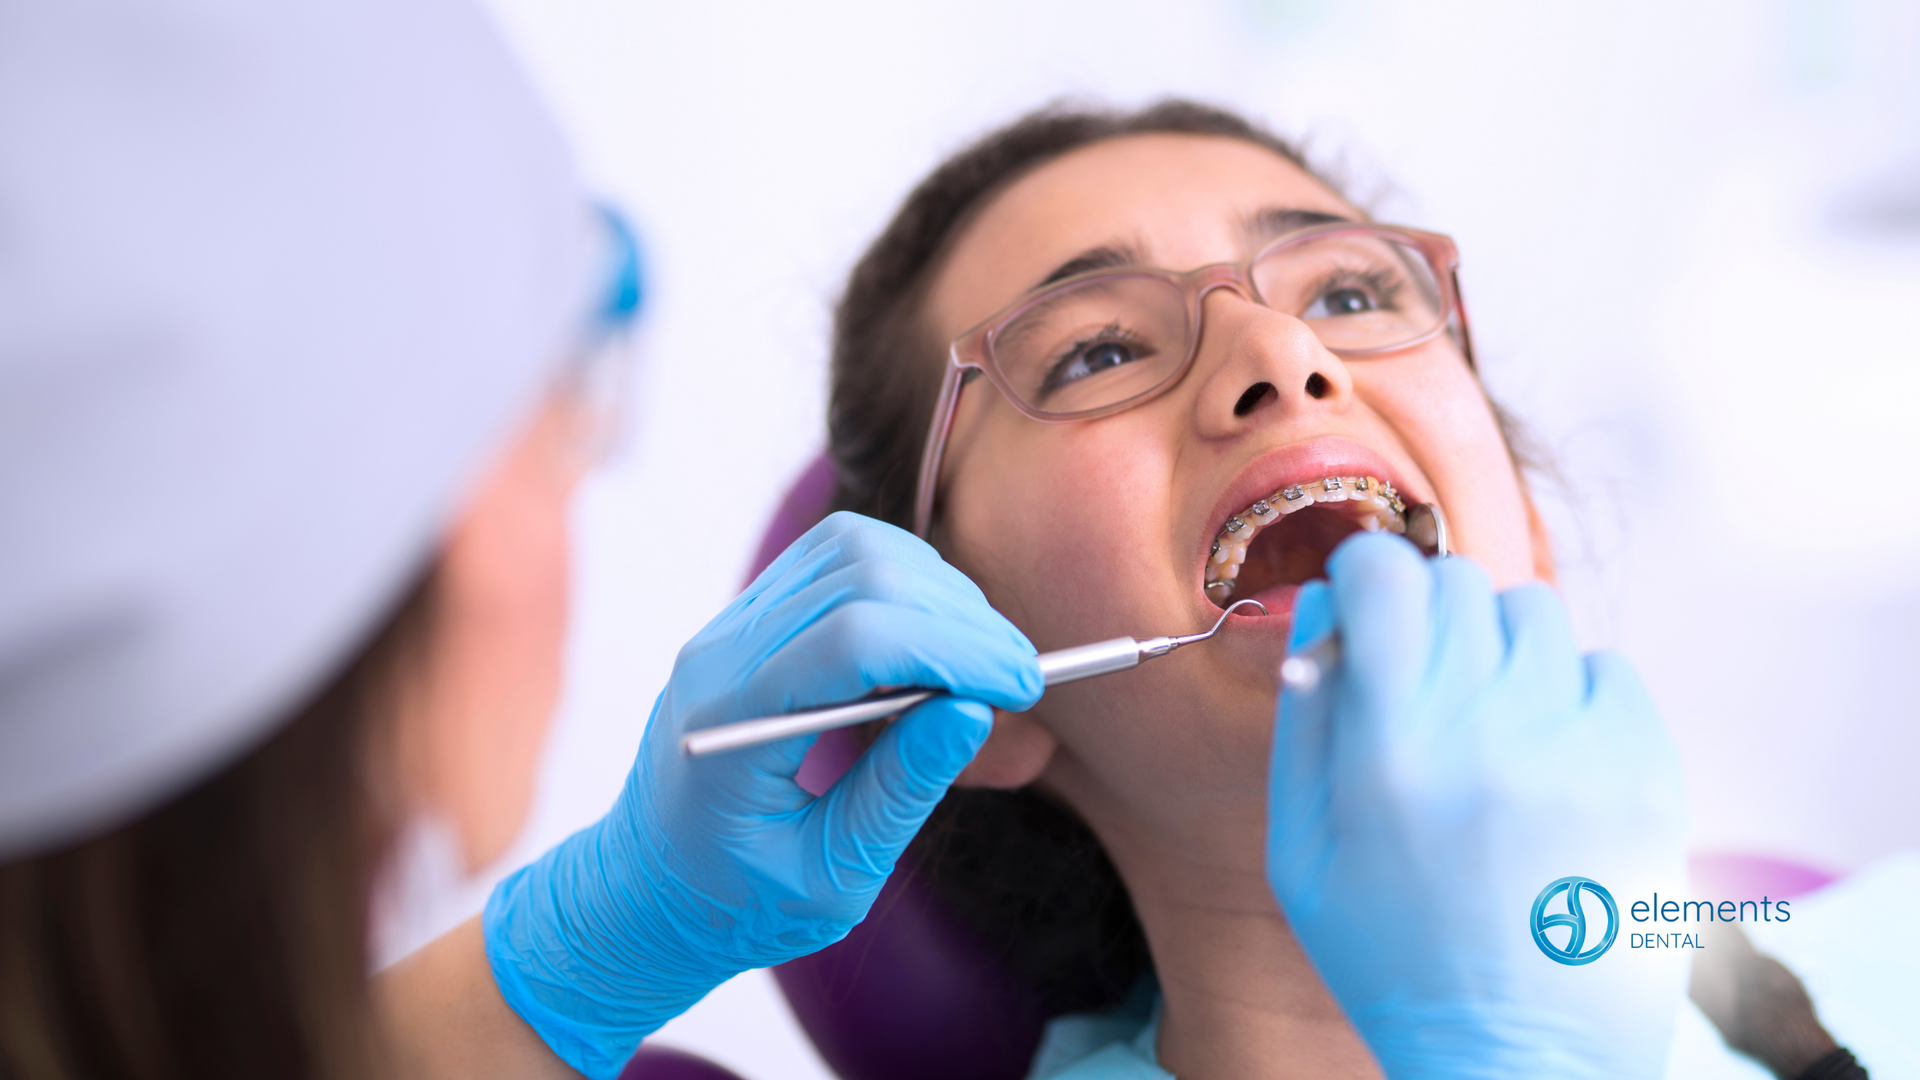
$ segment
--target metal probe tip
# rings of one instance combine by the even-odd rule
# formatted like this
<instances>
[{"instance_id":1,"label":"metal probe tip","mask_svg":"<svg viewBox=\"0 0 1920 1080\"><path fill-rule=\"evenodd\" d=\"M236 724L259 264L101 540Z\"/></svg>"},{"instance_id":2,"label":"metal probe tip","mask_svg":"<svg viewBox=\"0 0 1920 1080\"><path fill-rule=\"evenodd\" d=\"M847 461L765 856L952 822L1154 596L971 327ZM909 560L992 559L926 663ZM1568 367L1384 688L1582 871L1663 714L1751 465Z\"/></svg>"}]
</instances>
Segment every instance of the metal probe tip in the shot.
<instances>
[{"instance_id":1,"label":"metal probe tip","mask_svg":"<svg viewBox=\"0 0 1920 1080\"><path fill-rule=\"evenodd\" d=\"M1215 635L1222 627L1229 616L1242 606L1251 606L1258 609L1262 617L1270 613L1259 601L1250 598L1236 601L1225 608L1215 623L1209 630L1191 635L1176 637L1173 640L1178 646L1205 640Z\"/></svg>"}]
</instances>

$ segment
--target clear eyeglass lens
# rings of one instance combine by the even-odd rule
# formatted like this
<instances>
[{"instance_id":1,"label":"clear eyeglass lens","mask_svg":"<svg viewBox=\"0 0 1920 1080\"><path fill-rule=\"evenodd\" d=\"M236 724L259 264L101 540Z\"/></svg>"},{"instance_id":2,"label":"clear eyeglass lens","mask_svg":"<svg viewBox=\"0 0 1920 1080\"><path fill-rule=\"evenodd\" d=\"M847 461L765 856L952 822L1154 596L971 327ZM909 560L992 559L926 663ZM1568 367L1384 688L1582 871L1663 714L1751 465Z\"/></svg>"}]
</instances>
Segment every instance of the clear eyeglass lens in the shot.
<instances>
[{"instance_id":1,"label":"clear eyeglass lens","mask_svg":"<svg viewBox=\"0 0 1920 1080\"><path fill-rule=\"evenodd\" d=\"M584 464L593 465L610 457L619 449L627 432L628 418L628 391L631 375L633 342L625 326L607 329L585 345L563 374L562 384L576 406L578 451Z\"/></svg>"},{"instance_id":2,"label":"clear eyeglass lens","mask_svg":"<svg viewBox=\"0 0 1920 1080\"><path fill-rule=\"evenodd\" d=\"M1040 297L1005 321L991 336L991 348L1004 376L1028 405L1051 414L1076 413L1117 404L1153 389L1181 365L1189 341L1189 319L1182 290L1164 279L1143 275L1118 274L1094 279Z\"/></svg>"},{"instance_id":3,"label":"clear eyeglass lens","mask_svg":"<svg viewBox=\"0 0 1920 1080\"><path fill-rule=\"evenodd\" d=\"M1007 319L990 336L990 349L1015 392L1032 408L1051 414L1079 413L1118 404L1154 389L1178 368L1191 344L1190 316L1183 291L1164 277L1117 272L1042 295ZM1358 231L1323 235L1269 249L1252 268L1253 286L1267 306L1304 321L1329 350L1362 352L1387 349L1419 339L1443 324L1442 291L1427 256L1412 244L1381 234Z\"/></svg>"},{"instance_id":4,"label":"clear eyeglass lens","mask_svg":"<svg viewBox=\"0 0 1920 1080\"><path fill-rule=\"evenodd\" d=\"M1273 248L1253 267L1253 282L1267 306L1305 321L1328 349L1359 351L1386 349L1415 340L1436 329L1445 318L1441 290L1430 263L1421 249L1386 235L1359 232L1331 234Z\"/></svg>"}]
</instances>

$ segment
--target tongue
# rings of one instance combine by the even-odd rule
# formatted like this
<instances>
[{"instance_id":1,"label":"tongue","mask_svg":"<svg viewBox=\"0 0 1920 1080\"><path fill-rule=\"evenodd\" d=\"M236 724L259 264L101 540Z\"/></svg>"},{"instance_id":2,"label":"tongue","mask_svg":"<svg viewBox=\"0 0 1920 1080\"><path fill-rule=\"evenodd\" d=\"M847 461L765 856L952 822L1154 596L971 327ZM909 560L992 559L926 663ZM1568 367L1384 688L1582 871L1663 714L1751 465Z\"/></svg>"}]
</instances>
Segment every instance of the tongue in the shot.
<instances>
[{"instance_id":1,"label":"tongue","mask_svg":"<svg viewBox=\"0 0 1920 1080\"><path fill-rule=\"evenodd\" d=\"M1254 591L1240 591L1233 599L1253 599L1259 602L1271 616L1277 616L1289 621L1300 587L1294 584L1281 583L1269 585Z\"/></svg>"}]
</instances>

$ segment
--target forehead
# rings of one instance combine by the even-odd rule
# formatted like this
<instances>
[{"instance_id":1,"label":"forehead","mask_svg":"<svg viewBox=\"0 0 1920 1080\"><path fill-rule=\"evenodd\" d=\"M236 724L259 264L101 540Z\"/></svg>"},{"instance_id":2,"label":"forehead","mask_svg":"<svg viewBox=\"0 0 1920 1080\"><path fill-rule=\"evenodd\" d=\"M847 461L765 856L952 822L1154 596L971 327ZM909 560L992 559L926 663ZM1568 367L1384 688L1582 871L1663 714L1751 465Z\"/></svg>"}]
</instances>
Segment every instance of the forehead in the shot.
<instances>
[{"instance_id":1,"label":"forehead","mask_svg":"<svg viewBox=\"0 0 1920 1080\"><path fill-rule=\"evenodd\" d=\"M1228 137L1151 134L1113 139L1067 153L1015 181L991 200L961 234L935 277L927 312L942 341L951 338L1014 300L1069 260L1101 247L1131 249L1145 264L1180 270L1250 256L1250 224L1270 210L1302 210L1355 218L1365 216L1294 164L1263 147Z\"/></svg>"}]
</instances>

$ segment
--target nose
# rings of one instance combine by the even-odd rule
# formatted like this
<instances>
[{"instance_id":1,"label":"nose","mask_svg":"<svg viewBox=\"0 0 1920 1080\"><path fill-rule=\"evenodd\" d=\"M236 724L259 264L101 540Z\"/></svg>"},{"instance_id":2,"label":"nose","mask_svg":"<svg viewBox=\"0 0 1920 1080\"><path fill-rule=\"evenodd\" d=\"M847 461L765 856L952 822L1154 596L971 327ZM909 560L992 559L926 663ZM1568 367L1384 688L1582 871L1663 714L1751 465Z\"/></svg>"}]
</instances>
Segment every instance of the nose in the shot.
<instances>
[{"instance_id":1,"label":"nose","mask_svg":"<svg viewBox=\"0 0 1920 1080\"><path fill-rule=\"evenodd\" d=\"M1208 437L1231 437L1267 423L1323 411L1338 411L1352 398L1353 386L1345 364L1327 349L1304 321L1260 304L1230 286L1211 290L1203 300L1201 333L1193 373L1202 377L1196 401L1198 427Z\"/></svg>"}]
</instances>

